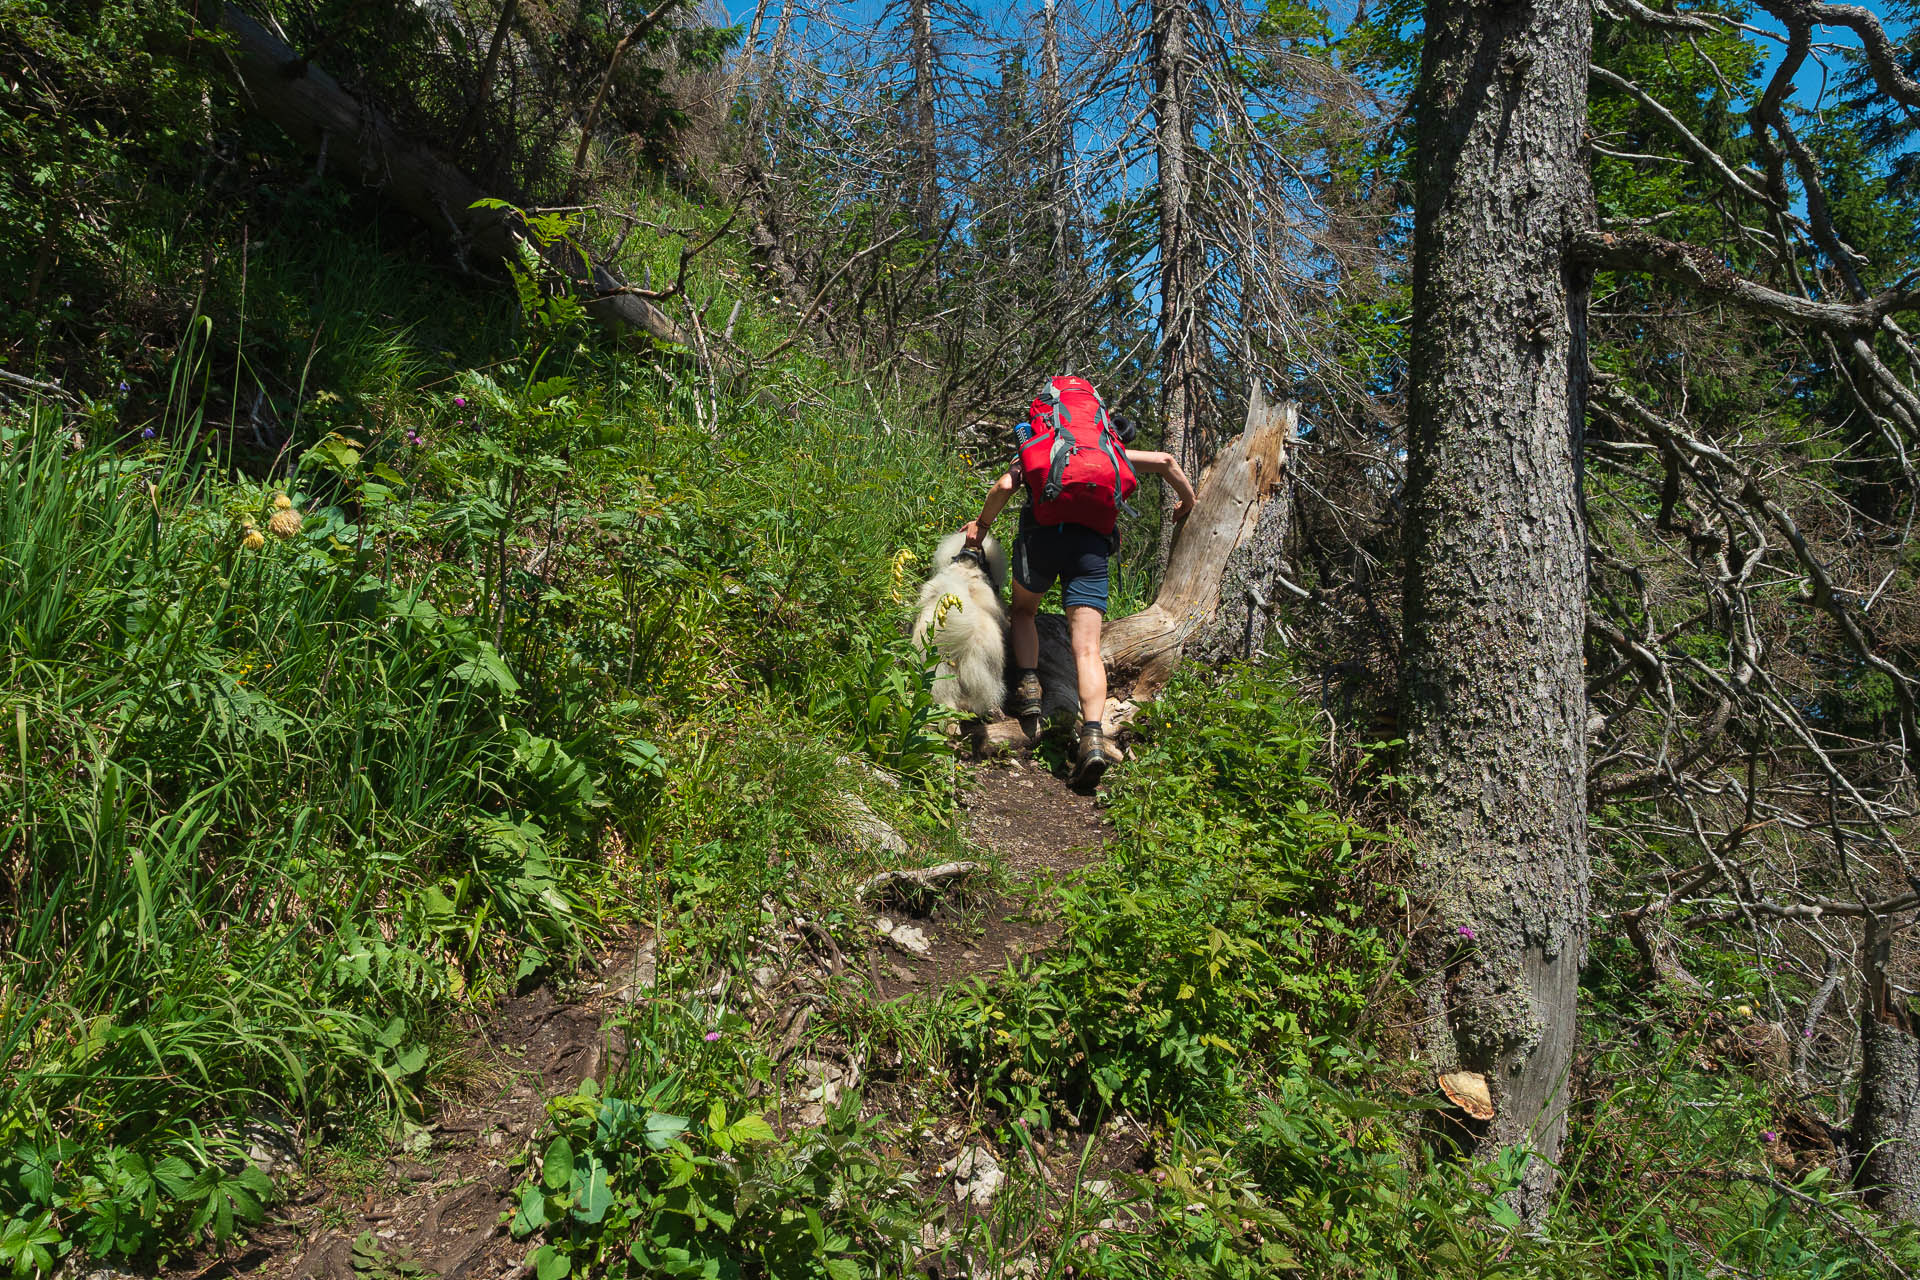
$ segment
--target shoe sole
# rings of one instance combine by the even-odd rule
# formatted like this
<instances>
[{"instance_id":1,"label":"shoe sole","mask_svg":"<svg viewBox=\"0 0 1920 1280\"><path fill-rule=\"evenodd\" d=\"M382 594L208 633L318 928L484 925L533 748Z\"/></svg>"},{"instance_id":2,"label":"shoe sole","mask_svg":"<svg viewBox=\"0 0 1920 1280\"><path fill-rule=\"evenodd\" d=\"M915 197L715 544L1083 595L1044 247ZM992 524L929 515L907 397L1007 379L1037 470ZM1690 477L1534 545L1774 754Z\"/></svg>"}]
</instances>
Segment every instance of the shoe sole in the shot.
<instances>
[{"instance_id":1,"label":"shoe sole","mask_svg":"<svg viewBox=\"0 0 1920 1280\"><path fill-rule=\"evenodd\" d=\"M1076 767L1071 778L1072 785L1078 787L1090 787L1097 784L1110 766L1111 761L1102 755L1090 759Z\"/></svg>"}]
</instances>

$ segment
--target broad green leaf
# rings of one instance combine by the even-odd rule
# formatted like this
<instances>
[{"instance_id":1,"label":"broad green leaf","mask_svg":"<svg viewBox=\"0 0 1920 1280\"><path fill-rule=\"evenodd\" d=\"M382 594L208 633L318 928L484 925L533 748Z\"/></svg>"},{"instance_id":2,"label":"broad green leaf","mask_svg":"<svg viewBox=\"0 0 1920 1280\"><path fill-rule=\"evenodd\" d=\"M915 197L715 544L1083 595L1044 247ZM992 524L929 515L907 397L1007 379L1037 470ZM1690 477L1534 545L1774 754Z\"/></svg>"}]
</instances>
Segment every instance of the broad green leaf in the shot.
<instances>
[{"instance_id":1,"label":"broad green leaf","mask_svg":"<svg viewBox=\"0 0 1920 1280\"><path fill-rule=\"evenodd\" d=\"M665 1149L690 1126L687 1118L656 1112L648 1114L642 1138L647 1146L656 1151Z\"/></svg>"},{"instance_id":2,"label":"broad green leaf","mask_svg":"<svg viewBox=\"0 0 1920 1280\"><path fill-rule=\"evenodd\" d=\"M538 1280L561 1280L568 1275L571 1269L570 1259L549 1244L541 1246L535 1253L533 1261L534 1269Z\"/></svg>"},{"instance_id":3,"label":"broad green leaf","mask_svg":"<svg viewBox=\"0 0 1920 1280\"><path fill-rule=\"evenodd\" d=\"M564 1136L558 1136L550 1143L543 1158L543 1184L551 1191L557 1193L567 1190L572 1180L574 1166L573 1155L569 1142Z\"/></svg>"},{"instance_id":4,"label":"broad green leaf","mask_svg":"<svg viewBox=\"0 0 1920 1280\"><path fill-rule=\"evenodd\" d=\"M743 1117L733 1123L728 1129L728 1136L733 1143L764 1141L773 1141L776 1136L772 1127L762 1115L752 1114Z\"/></svg>"},{"instance_id":5,"label":"broad green leaf","mask_svg":"<svg viewBox=\"0 0 1920 1280\"><path fill-rule=\"evenodd\" d=\"M514 1237L524 1237L542 1228L548 1221L544 1194L538 1186L528 1184L523 1190L519 1206L508 1225Z\"/></svg>"},{"instance_id":6,"label":"broad green leaf","mask_svg":"<svg viewBox=\"0 0 1920 1280\"><path fill-rule=\"evenodd\" d=\"M577 1198L574 1216L581 1221L590 1224L597 1224L603 1219L613 1200L606 1167L596 1158L589 1157Z\"/></svg>"}]
</instances>

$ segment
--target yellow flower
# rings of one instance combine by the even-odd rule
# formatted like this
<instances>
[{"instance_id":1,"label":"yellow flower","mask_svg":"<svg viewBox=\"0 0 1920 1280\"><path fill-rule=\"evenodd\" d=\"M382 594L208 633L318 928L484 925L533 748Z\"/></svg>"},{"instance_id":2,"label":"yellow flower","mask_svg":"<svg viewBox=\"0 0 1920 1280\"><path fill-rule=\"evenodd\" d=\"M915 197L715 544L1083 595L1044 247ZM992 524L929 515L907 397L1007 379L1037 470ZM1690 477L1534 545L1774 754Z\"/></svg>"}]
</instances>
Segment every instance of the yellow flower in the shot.
<instances>
[{"instance_id":1,"label":"yellow flower","mask_svg":"<svg viewBox=\"0 0 1920 1280\"><path fill-rule=\"evenodd\" d=\"M894 556L891 563L891 595L895 603L905 603L906 568L915 560L915 553L909 548L901 548Z\"/></svg>"},{"instance_id":2,"label":"yellow flower","mask_svg":"<svg viewBox=\"0 0 1920 1280\"><path fill-rule=\"evenodd\" d=\"M258 529L249 523L245 525L241 545L248 550L258 550L265 546L265 539Z\"/></svg>"},{"instance_id":3,"label":"yellow flower","mask_svg":"<svg viewBox=\"0 0 1920 1280\"><path fill-rule=\"evenodd\" d=\"M272 500L272 505L279 510L285 510L290 509L293 505L290 498L283 492L275 494Z\"/></svg>"},{"instance_id":4,"label":"yellow flower","mask_svg":"<svg viewBox=\"0 0 1920 1280\"><path fill-rule=\"evenodd\" d=\"M281 539L290 539L300 531L304 520L299 512L288 506L275 511L268 521L268 529Z\"/></svg>"}]
</instances>

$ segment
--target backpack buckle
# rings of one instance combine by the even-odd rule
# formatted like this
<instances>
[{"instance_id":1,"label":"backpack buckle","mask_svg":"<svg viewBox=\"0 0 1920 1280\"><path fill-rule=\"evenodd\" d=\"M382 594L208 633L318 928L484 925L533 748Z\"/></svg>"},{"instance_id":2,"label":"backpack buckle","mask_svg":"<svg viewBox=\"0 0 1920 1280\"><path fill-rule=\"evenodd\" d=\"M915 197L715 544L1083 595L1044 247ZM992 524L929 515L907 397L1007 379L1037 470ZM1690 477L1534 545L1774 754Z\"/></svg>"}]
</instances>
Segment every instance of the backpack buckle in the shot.
<instances>
[{"instance_id":1,"label":"backpack buckle","mask_svg":"<svg viewBox=\"0 0 1920 1280\"><path fill-rule=\"evenodd\" d=\"M957 563L964 561L971 561L984 573L988 572L987 561L983 550L979 548L965 548L953 557L952 562Z\"/></svg>"}]
</instances>

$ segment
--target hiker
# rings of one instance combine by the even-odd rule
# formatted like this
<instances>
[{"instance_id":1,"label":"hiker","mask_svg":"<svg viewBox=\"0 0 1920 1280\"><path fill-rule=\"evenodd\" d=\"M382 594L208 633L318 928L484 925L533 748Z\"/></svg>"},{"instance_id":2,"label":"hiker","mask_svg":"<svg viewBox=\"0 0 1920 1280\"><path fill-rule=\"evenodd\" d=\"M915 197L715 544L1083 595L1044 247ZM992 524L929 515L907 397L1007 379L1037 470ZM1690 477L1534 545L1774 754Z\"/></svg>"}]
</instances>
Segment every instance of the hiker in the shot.
<instances>
[{"instance_id":1,"label":"hiker","mask_svg":"<svg viewBox=\"0 0 1920 1280\"><path fill-rule=\"evenodd\" d=\"M1050 378L1031 406L1017 461L990 487L978 518L961 527L969 546L976 549L1017 487L1028 489L1012 554L1011 637L1018 678L1010 710L1019 719L1039 716L1041 708L1036 617L1044 592L1059 579L1077 672L1082 721L1072 783L1090 787L1115 759L1102 725L1108 684L1101 652L1101 629L1109 598L1109 560L1118 547L1117 516L1142 471L1164 477L1179 500L1172 516L1179 521L1191 512L1195 499L1194 487L1172 454L1126 448L1132 425L1110 417L1091 384L1079 377Z\"/></svg>"}]
</instances>

